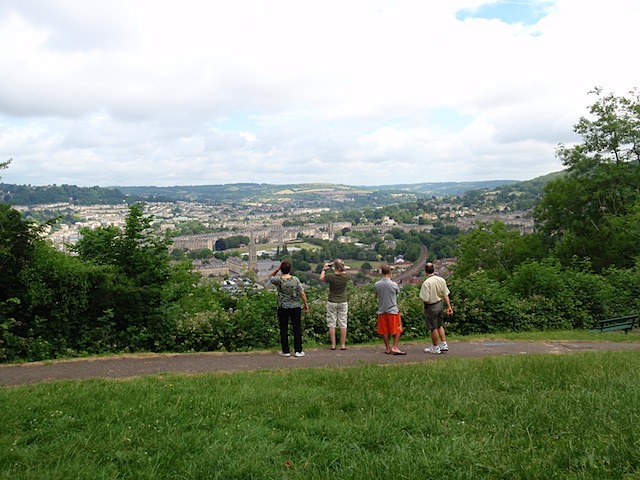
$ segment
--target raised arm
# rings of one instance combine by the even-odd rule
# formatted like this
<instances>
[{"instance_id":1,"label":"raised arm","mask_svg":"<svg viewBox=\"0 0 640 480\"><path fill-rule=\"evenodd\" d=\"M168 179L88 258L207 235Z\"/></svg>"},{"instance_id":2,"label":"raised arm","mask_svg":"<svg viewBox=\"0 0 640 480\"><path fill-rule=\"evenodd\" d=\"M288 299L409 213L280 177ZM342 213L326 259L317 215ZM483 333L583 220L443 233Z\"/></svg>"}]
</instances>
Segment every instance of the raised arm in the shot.
<instances>
[{"instance_id":1,"label":"raised arm","mask_svg":"<svg viewBox=\"0 0 640 480\"><path fill-rule=\"evenodd\" d=\"M330 268L329 263L324 263L323 268L320 274L319 280L324 283L325 281L326 270L329 268Z\"/></svg>"},{"instance_id":2,"label":"raised arm","mask_svg":"<svg viewBox=\"0 0 640 480\"><path fill-rule=\"evenodd\" d=\"M276 274L280 271L281 265L281 263L274 271L269 274L270 277L272 277L276 275L278 275Z\"/></svg>"}]
</instances>

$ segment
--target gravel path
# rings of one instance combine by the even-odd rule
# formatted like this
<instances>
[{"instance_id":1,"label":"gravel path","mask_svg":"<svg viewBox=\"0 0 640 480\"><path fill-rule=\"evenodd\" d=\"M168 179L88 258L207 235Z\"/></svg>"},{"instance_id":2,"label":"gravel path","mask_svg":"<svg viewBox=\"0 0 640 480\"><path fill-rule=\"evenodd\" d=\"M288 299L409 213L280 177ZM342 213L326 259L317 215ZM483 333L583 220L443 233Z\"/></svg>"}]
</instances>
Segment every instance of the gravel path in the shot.
<instances>
[{"instance_id":1,"label":"gravel path","mask_svg":"<svg viewBox=\"0 0 640 480\"><path fill-rule=\"evenodd\" d=\"M640 350L640 342L576 341L529 342L525 341L470 341L456 342L452 340L449 352L438 355L424 353L425 344L411 343L401 343L401 348L408 354L403 356L385 355L383 344L372 346L353 346L344 351L332 351L327 348L308 349L304 358L280 358L276 352L228 353L152 354L128 355L17 364L0 365L0 386L13 386L63 380L79 380L93 378L125 378L165 373L199 374L213 372L251 371L290 368L346 367L370 364L399 364L444 361L449 358L478 357L493 355L538 354L563 354L588 351L623 350Z\"/></svg>"}]
</instances>

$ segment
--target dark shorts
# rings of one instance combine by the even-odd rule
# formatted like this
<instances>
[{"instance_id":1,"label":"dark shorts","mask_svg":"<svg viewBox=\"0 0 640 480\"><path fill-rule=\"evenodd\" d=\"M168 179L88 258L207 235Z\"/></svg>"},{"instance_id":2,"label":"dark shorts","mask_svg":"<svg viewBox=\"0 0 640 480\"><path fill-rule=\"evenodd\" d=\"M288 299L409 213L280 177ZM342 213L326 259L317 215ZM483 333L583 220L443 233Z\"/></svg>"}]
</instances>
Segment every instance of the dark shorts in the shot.
<instances>
[{"instance_id":1,"label":"dark shorts","mask_svg":"<svg viewBox=\"0 0 640 480\"><path fill-rule=\"evenodd\" d=\"M444 301L440 301L433 304L424 304L424 314L427 330L430 331L438 328L443 326L444 305Z\"/></svg>"}]
</instances>

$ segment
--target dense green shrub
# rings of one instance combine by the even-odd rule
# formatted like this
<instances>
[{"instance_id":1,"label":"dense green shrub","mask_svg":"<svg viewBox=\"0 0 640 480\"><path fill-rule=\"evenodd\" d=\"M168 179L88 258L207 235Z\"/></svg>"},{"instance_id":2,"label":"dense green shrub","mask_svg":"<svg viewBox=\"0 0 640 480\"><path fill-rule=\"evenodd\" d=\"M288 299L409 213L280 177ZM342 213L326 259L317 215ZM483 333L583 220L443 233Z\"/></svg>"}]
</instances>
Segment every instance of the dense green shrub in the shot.
<instances>
[{"instance_id":1,"label":"dense green shrub","mask_svg":"<svg viewBox=\"0 0 640 480\"><path fill-rule=\"evenodd\" d=\"M276 293L272 291L260 291L244 294L235 294L232 308L224 309L215 307L207 311L184 316L177 322L172 349L176 351L223 350L232 351L237 350L275 348L279 347L279 334L276 307ZM372 284L359 287L349 286L348 342L352 344L374 341L380 338L377 333L377 300ZM319 344L328 344L328 331L326 325L326 310L327 288L312 288L307 290L310 308L308 313L303 313L302 321L304 341ZM420 337L426 334L422 313L422 304L418 297L419 288L411 286L402 290L399 300L405 331L403 338L407 339Z\"/></svg>"},{"instance_id":2,"label":"dense green shrub","mask_svg":"<svg viewBox=\"0 0 640 480\"><path fill-rule=\"evenodd\" d=\"M408 340L415 339L419 337L423 337L428 334L424 318L423 308L423 304L419 297L420 285L407 285L402 287L398 299L398 306L402 316L403 328L402 340Z\"/></svg>"},{"instance_id":3,"label":"dense green shrub","mask_svg":"<svg viewBox=\"0 0 640 480\"><path fill-rule=\"evenodd\" d=\"M510 294L503 284L490 278L483 270L463 279L450 279L451 298L454 313L451 323L452 330L462 334L481 333L504 331L517 331L526 329L527 319L522 317L519 303L516 297Z\"/></svg>"},{"instance_id":4,"label":"dense green shrub","mask_svg":"<svg viewBox=\"0 0 640 480\"><path fill-rule=\"evenodd\" d=\"M513 273L503 283L492 280L483 270L462 279L450 278L451 297L454 304L454 315L449 329L463 334L492 332L564 329L590 329L600 319L637 313L639 305L638 296L640 292L640 269L608 269L603 276L593 273L583 266L565 267L555 260L549 259L542 261L527 261L516 267Z\"/></svg>"},{"instance_id":5,"label":"dense green shrub","mask_svg":"<svg viewBox=\"0 0 640 480\"><path fill-rule=\"evenodd\" d=\"M130 296L144 294L122 279L112 266L91 264L58 252L38 247L33 255L39 268L23 268L19 278L28 286L22 298L6 300L0 306L0 353L2 361L32 360L108 352L139 351L232 351L256 349L278 349L279 341L275 292L267 290L230 294L208 284L193 283L197 279L187 269L177 268L163 293L165 308L152 313L163 312L163 329L155 330L148 324L121 324ZM637 312L640 289L640 269L609 269L599 276L580 266L567 268L552 260L523 262L503 283L492 279L483 270L463 278L448 277L454 316L446 317L448 332L460 334L580 328L590 329L597 319ZM353 344L378 340L376 318L377 301L372 284L349 287L349 318L348 343ZM303 315L304 344L328 344L325 315L327 288L307 288L310 312ZM420 285L403 286L398 300L404 326L403 341L427 337L419 293ZM17 313L31 319L26 325Z\"/></svg>"},{"instance_id":6,"label":"dense green shrub","mask_svg":"<svg viewBox=\"0 0 640 480\"><path fill-rule=\"evenodd\" d=\"M80 352L98 353L108 348L114 337L112 315L107 312L120 297L116 291L111 290L115 284L116 272L111 268L84 263L77 258L61 253L42 245L36 251L34 261L21 271L20 280L26 287L22 297L24 319L23 330L13 330L25 338L46 340L48 351L42 345L38 345L37 352L30 348L20 355L32 359L44 359L65 354L76 354Z\"/></svg>"},{"instance_id":7,"label":"dense green shrub","mask_svg":"<svg viewBox=\"0 0 640 480\"><path fill-rule=\"evenodd\" d=\"M0 334L0 360L40 360L67 355L77 355L81 353L97 353L113 350L114 332L110 310L121 298L113 288L117 283L116 272L111 268L84 263L77 258L57 251L43 242L35 245L29 262L25 263L14 278L14 283L21 286L15 298L3 302L3 328Z\"/></svg>"},{"instance_id":8,"label":"dense green shrub","mask_svg":"<svg viewBox=\"0 0 640 480\"><path fill-rule=\"evenodd\" d=\"M612 317L640 313L640 265L637 265L632 268L627 269L609 268L602 272L603 279L610 288L610 294L612 298L611 306L606 312L606 317Z\"/></svg>"}]
</instances>

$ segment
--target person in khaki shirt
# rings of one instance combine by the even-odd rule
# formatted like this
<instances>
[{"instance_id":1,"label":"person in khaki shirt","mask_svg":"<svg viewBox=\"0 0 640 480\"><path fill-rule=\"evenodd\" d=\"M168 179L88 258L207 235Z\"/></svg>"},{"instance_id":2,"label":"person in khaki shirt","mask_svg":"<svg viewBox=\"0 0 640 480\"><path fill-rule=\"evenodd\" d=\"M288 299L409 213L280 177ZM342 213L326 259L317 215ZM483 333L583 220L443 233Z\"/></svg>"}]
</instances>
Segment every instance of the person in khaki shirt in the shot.
<instances>
[{"instance_id":1,"label":"person in khaki shirt","mask_svg":"<svg viewBox=\"0 0 640 480\"><path fill-rule=\"evenodd\" d=\"M443 317L445 303L447 308L447 314L452 316L453 312L449 297L450 292L447 286L445 279L435 274L434 265L430 262L425 265L425 272L427 276L421 287L420 296L424 306L424 313L427 330L431 332L432 345L424 350L427 353L440 354L448 349L445 330L443 326Z\"/></svg>"}]
</instances>

